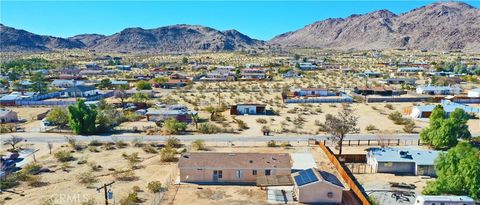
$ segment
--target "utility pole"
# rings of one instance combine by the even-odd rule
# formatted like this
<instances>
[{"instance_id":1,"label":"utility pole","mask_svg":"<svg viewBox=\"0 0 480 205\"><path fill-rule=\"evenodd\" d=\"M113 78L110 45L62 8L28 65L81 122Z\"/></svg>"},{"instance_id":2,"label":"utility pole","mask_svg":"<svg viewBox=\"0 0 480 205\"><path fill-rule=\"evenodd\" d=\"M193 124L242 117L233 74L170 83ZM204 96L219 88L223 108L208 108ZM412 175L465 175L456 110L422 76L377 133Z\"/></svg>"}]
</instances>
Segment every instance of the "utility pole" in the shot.
<instances>
[{"instance_id":1,"label":"utility pole","mask_svg":"<svg viewBox=\"0 0 480 205\"><path fill-rule=\"evenodd\" d=\"M108 205L108 198L107 187L112 185L112 184L116 182L114 181L111 182L107 184L104 184L103 186L96 188L97 192L98 192L102 189L104 189L105 205Z\"/></svg>"}]
</instances>

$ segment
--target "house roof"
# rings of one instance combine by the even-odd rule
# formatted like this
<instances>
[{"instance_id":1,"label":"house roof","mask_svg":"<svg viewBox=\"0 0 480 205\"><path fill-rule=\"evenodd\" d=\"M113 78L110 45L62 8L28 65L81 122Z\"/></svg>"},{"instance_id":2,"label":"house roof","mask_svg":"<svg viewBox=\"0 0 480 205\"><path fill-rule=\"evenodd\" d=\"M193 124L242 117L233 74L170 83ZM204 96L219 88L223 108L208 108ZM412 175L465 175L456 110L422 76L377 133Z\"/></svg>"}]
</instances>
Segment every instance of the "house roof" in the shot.
<instances>
[{"instance_id":1,"label":"house roof","mask_svg":"<svg viewBox=\"0 0 480 205\"><path fill-rule=\"evenodd\" d=\"M371 148L369 151L369 155L375 158L379 162L413 162L419 165L434 165L434 162L441 152L432 150L416 150L410 149L388 148Z\"/></svg>"},{"instance_id":2,"label":"house roof","mask_svg":"<svg viewBox=\"0 0 480 205\"><path fill-rule=\"evenodd\" d=\"M293 178L296 185L300 187L301 186L303 186L314 183L325 182L343 189L344 187L342 183L340 181L335 175L328 172L323 171L313 168L304 170L300 171L293 174Z\"/></svg>"},{"instance_id":3,"label":"house roof","mask_svg":"<svg viewBox=\"0 0 480 205\"><path fill-rule=\"evenodd\" d=\"M185 153L181 156L178 164L179 168L210 168L233 169L291 169L292 165L290 155L287 153L230 153L208 152L192 152L190 153Z\"/></svg>"},{"instance_id":4,"label":"house roof","mask_svg":"<svg viewBox=\"0 0 480 205\"><path fill-rule=\"evenodd\" d=\"M473 107L466 105L443 100L440 104L443 108L446 113L450 113L454 111L455 109L459 108L463 110L468 113L480 113L480 108ZM437 105L424 105L422 106L415 106L415 108L422 112L432 112L433 110Z\"/></svg>"},{"instance_id":5,"label":"house roof","mask_svg":"<svg viewBox=\"0 0 480 205\"><path fill-rule=\"evenodd\" d=\"M433 91L438 90L436 91L445 90L459 90L461 89L457 87L445 86L437 86L428 85L424 86L418 86L417 88L424 90L429 90Z\"/></svg>"},{"instance_id":6,"label":"house roof","mask_svg":"<svg viewBox=\"0 0 480 205\"><path fill-rule=\"evenodd\" d=\"M96 90L97 88L93 86L81 85L76 85L78 86L71 87L63 91L64 92L85 92L93 90Z\"/></svg>"},{"instance_id":7,"label":"house roof","mask_svg":"<svg viewBox=\"0 0 480 205\"><path fill-rule=\"evenodd\" d=\"M1 117L8 115L10 113L15 113L15 112L10 110L4 109L0 109L0 116L3 116Z\"/></svg>"}]
</instances>

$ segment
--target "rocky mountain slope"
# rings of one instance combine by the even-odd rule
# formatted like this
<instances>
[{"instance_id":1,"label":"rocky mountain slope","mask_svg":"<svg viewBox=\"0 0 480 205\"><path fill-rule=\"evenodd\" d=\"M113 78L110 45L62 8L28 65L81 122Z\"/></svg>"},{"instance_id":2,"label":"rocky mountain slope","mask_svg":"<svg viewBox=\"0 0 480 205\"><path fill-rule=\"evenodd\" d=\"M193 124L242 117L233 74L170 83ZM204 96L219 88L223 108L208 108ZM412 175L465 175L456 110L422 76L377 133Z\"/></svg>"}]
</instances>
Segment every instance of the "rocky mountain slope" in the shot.
<instances>
[{"instance_id":1,"label":"rocky mountain slope","mask_svg":"<svg viewBox=\"0 0 480 205\"><path fill-rule=\"evenodd\" d=\"M340 18L328 19L310 24L299 30L279 35L267 43L284 47L307 47L341 49L353 49L357 50L370 49L405 48L442 50L459 49L480 52L480 10L464 3L458 2L438 2L409 11L409 12L397 15L387 10L382 10L362 15L353 15L344 19Z\"/></svg>"}]
</instances>

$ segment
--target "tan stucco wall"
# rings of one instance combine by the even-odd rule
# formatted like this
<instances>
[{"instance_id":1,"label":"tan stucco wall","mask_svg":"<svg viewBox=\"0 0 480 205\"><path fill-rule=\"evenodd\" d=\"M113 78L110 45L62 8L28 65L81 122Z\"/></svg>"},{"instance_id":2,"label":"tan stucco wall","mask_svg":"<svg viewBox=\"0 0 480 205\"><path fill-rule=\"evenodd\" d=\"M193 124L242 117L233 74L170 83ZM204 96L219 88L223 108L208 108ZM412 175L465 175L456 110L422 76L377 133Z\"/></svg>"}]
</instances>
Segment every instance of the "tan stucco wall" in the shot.
<instances>
[{"instance_id":1,"label":"tan stucco wall","mask_svg":"<svg viewBox=\"0 0 480 205\"><path fill-rule=\"evenodd\" d=\"M314 183L309 185L301 187L295 187L299 190L297 191L299 202L304 203L341 203L342 201L342 196L343 190L335 186L325 183ZM328 198L328 193L330 192L334 193L332 198Z\"/></svg>"},{"instance_id":2,"label":"tan stucco wall","mask_svg":"<svg viewBox=\"0 0 480 205\"><path fill-rule=\"evenodd\" d=\"M253 176L252 169L242 169L243 173L242 178L238 179L235 172L239 169L222 169L218 168L217 170L222 170L222 178L217 181L220 182L238 182L243 183L248 182L252 183L256 182L257 176L265 176L265 169L256 169L258 174ZM213 169L202 169L202 170L187 168L180 168L180 181L185 182L213 182ZM292 171L289 169L276 169L272 171L271 175L289 175Z\"/></svg>"}]
</instances>

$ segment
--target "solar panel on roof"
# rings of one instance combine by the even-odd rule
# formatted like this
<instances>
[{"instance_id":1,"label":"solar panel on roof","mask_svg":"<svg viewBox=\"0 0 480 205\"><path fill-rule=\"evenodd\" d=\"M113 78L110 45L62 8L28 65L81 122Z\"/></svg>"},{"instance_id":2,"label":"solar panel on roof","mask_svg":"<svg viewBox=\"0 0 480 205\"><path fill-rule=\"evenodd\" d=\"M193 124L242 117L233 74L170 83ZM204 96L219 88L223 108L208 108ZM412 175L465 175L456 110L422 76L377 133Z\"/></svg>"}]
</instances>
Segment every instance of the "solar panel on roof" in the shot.
<instances>
[{"instance_id":1,"label":"solar panel on roof","mask_svg":"<svg viewBox=\"0 0 480 205\"><path fill-rule=\"evenodd\" d=\"M306 170L298 172L300 174L294 177L294 178L297 185L300 186L314 182L319 180L318 179L316 175L315 175L312 169L307 169L309 170Z\"/></svg>"}]
</instances>

